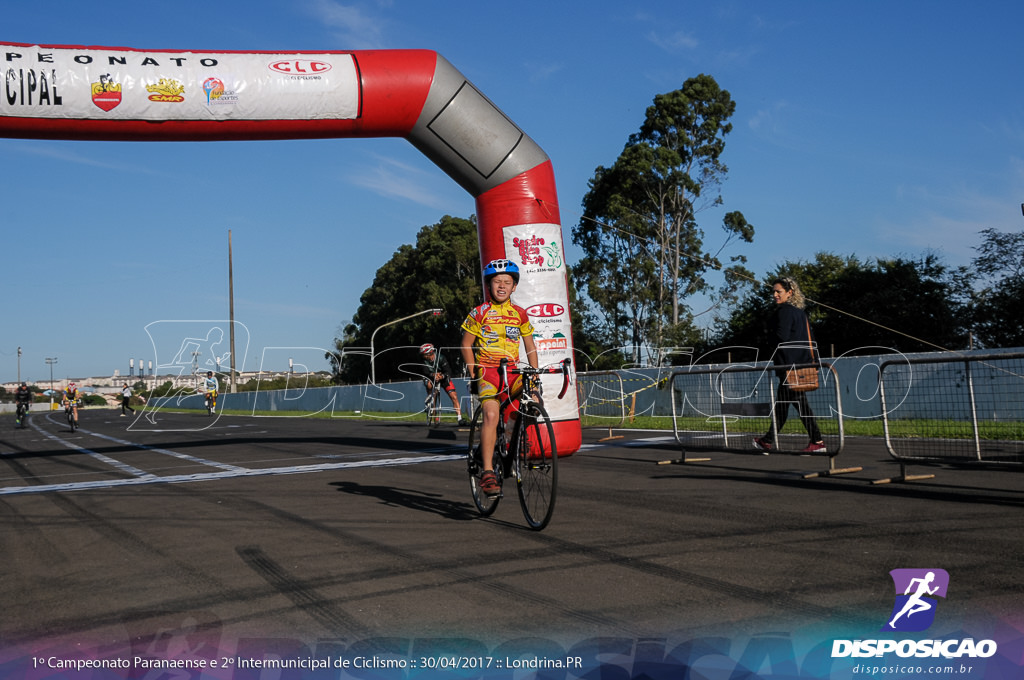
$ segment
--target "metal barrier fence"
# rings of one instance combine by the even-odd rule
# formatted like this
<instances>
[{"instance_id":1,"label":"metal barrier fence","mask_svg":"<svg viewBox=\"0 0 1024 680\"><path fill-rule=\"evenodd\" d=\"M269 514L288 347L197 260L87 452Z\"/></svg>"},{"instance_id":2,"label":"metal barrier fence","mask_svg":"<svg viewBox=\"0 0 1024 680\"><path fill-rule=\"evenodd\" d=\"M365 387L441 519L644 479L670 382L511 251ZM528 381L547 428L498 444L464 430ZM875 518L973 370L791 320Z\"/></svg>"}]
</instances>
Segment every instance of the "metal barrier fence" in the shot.
<instances>
[{"instance_id":1,"label":"metal barrier fence","mask_svg":"<svg viewBox=\"0 0 1024 680\"><path fill-rule=\"evenodd\" d=\"M950 353L938 356L885 361L880 366L880 395L886 445L889 452L901 465L901 480L927 478L933 475L906 476L906 464L910 462L976 464L1024 464L1024 353L970 355Z\"/></svg>"},{"instance_id":2,"label":"metal barrier fence","mask_svg":"<svg viewBox=\"0 0 1024 680\"><path fill-rule=\"evenodd\" d=\"M841 393L837 374L831 363L807 364L819 367L819 389L804 393L811 412L801 414L799 401L777 401L776 374L772 364L744 365L695 365L672 373L669 380L671 392L673 432L684 453L681 459L665 463L695 462L709 459L686 458L686 451L717 450L750 452L754 446L753 439L767 436L773 445L771 453L806 455L828 458L828 469L804 477L824 476L858 471L862 468L836 468L835 459L842 451L844 443ZM826 446L824 451L808 454L803 450L809 439L800 415L812 418L820 430ZM776 434L772 427L772 417L783 408L788 417L783 427Z\"/></svg>"},{"instance_id":3,"label":"metal barrier fence","mask_svg":"<svg viewBox=\"0 0 1024 680\"><path fill-rule=\"evenodd\" d=\"M612 371L596 371L576 374L579 411L582 426L593 428L608 428L609 436L601 440L620 438L612 435L612 430L623 425L627 412L624 380L619 373Z\"/></svg>"}]
</instances>

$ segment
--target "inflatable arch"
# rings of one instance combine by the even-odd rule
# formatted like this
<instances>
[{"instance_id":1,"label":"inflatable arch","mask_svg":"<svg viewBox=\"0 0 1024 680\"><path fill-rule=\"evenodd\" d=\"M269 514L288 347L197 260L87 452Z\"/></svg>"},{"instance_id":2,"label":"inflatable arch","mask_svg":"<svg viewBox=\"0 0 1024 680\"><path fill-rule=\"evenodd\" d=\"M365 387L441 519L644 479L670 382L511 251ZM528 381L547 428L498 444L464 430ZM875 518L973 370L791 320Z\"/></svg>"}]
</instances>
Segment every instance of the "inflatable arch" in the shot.
<instances>
[{"instance_id":1,"label":"inflatable arch","mask_svg":"<svg viewBox=\"0 0 1024 680\"><path fill-rule=\"evenodd\" d=\"M200 141L361 137L405 137L475 198L482 260L506 257L520 264L524 274L516 302L531 311L542 365L572 356L568 295L560 220L551 161L541 149L440 54L429 50L380 50L337 52L228 52L152 51L118 48L0 43L3 84L0 93L0 136L18 138L143 141ZM548 401L562 455L578 450L581 440L575 391L570 390L562 402Z\"/></svg>"}]
</instances>

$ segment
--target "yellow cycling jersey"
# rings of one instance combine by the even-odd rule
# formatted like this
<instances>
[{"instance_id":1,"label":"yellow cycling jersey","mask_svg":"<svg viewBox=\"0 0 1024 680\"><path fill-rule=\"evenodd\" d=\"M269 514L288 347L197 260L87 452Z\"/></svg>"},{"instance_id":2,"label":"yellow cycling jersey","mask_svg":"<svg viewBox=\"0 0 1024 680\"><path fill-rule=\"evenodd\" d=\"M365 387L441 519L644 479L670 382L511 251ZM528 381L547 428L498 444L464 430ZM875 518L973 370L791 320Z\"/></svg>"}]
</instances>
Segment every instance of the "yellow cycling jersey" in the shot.
<instances>
[{"instance_id":1,"label":"yellow cycling jersey","mask_svg":"<svg viewBox=\"0 0 1024 680\"><path fill-rule=\"evenodd\" d=\"M473 345L477 361L480 365L497 366L503 357L514 363L519 359L520 338L534 335L534 329L525 310L507 301L501 304L485 303L473 309L462 324L461 328L475 337Z\"/></svg>"}]
</instances>

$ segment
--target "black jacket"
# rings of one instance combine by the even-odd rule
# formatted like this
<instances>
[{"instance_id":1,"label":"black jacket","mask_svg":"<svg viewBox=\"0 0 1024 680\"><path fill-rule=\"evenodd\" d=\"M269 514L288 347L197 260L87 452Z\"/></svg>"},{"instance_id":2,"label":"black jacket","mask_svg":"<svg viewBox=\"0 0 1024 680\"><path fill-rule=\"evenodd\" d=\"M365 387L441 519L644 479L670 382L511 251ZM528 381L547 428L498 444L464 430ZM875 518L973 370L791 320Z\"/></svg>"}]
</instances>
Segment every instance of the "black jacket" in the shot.
<instances>
[{"instance_id":1,"label":"black jacket","mask_svg":"<svg viewBox=\"0 0 1024 680\"><path fill-rule=\"evenodd\" d=\"M809 334L809 326L806 313L802 310L787 303L776 305L776 310L769 330L778 346L773 355L773 360L776 365L808 364L816 361L816 355L812 354L809 343L814 342L813 334Z\"/></svg>"},{"instance_id":2,"label":"black jacket","mask_svg":"<svg viewBox=\"0 0 1024 680\"><path fill-rule=\"evenodd\" d=\"M436 355L437 360L436 363L423 358L424 375L432 380L435 373L441 373L443 378L449 378L452 374L451 366L445 356L438 351Z\"/></svg>"}]
</instances>

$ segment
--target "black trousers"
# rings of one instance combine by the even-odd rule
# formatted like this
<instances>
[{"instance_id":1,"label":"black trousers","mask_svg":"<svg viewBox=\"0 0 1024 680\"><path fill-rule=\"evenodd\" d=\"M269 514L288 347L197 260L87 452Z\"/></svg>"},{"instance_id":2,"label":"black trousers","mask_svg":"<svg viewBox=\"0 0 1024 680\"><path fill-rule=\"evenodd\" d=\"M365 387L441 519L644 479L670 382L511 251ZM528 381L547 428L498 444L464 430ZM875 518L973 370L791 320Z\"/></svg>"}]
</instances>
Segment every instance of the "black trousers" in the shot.
<instances>
[{"instance_id":1,"label":"black trousers","mask_svg":"<svg viewBox=\"0 0 1024 680\"><path fill-rule=\"evenodd\" d=\"M774 433L781 432L788 419L789 410L791 405L796 407L798 415L812 442L822 441L822 436L810 406L805 392L794 392L785 383L785 375L782 373L776 396L776 402L774 408ZM767 437L771 438L773 433L771 431Z\"/></svg>"}]
</instances>

